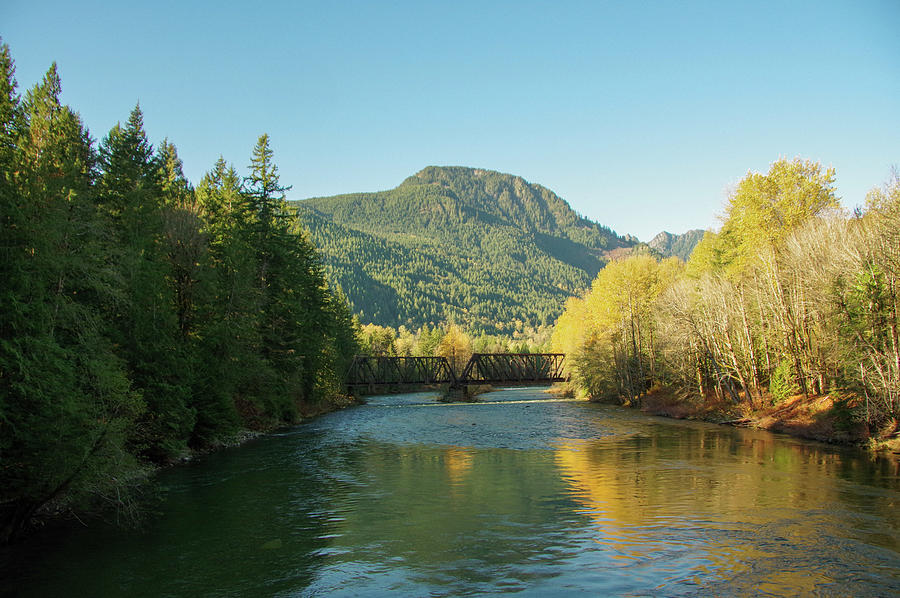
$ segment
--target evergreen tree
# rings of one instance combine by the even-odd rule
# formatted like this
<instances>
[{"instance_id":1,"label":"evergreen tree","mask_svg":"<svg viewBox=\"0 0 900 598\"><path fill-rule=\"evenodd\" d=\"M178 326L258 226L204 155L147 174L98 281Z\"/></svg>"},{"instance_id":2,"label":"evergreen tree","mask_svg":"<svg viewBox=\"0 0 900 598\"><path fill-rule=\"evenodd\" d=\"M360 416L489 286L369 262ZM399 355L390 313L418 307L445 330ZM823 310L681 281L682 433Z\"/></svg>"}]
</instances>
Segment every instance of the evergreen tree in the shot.
<instances>
[{"instance_id":1,"label":"evergreen tree","mask_svg":"<svg viewBox=\"0 0 900 598\"><path fill-rule=\"evenodd\" d=\"M7 44L3 43L0 46L0 159L2 161L4 180L0 182L7 183L6 178L12 174L12 161L15 151L17 137L21 126L22 112L19 104L20 100L16 91L17 83L14 76L15 70L14 62Z\"/></svg>"},{"instance_id":2,"label":"evergreen tree","mask_svg":"<svg viewBox=\"0 0 900 598\"><path fill-rule=\"evenodd\" d=\"M233 430L238 424L238 410L244 411L247 421L252 410L245 408L256 391L254 384L266 367L261 361L258 322L259 289L256 284L256 253L252 244L253 234L252 206L248 196L243 192L241 178L221 157L212 170L204 176L197 188L196 195L203 219L202 231L208 243L208 262L210 270L209 291L199 313L200 360L204 366L198 370L197 385L204 390L195 394L198 416L193 441L197 444L209 443L219 435Z\"/></svg>"},{"instance_id":3,"label":"evergreen tree","mask_svg":"<svg viewBox=\"0 0 900 598\"><path fill-rule=\"evenodd\" d=\"M197 294L201 293L207 252L206 239L201 231L203 226L200 216L200 209L193 190L183 174L182 165L175 146L165 139L157 153L157 159L163 204L163 219L164 249L170 270L168 278L174 298L179 330L184 342L189 342L196 332L195 325Z\"/></svg>"},{"instance_id":4,"label":"evergreen tree","mask_svg":"<svg viewBox=\"0 0 900 598\"><path fill-rule=\"evenodd\" d=\"M0 471L0 543L18 532L41 506L65 494L71 499L115 486L116 474L126 477L133 462L123 449L125 432L141 408L131 390L121 364L113 354L100 308L112 293L105 272L91 198L94 161L90 140L77 115L59 102L60 81L54 64L39 85L29 92L20 108L10 93L3 94L4 134L3 161L16 167L5 171L2 194L4 266L3 307L0 318L0 454L4 466ZM4 47L5 89L13 90L11 63ZM15 152L10 155L8 142L16 133Z\"/></svg>"},{"instance_id":5,"label":"evergreen tree","mask_svg":"<svg viewBox=\"0 0 900 598\"><path fill-rule=\"evenodd\" d=\"M285 192L292 188L281 186L277 167L273 161L274 153L269 144L268 134L263 134L259 138L253 152L250 167L250 174L246 181L247 189L257 212L259 226L260 230L264 231L275 226L279 223L283 224L287 216L285 209Z\"/></svg>"},{"instance_id":6,"label":"evergreen tree","mask_svg":"<svg viewBox=\"0 0 900 598\"><path fill-rule=\"evenodd\" d=\"M17 534L41 507L53 501L72 507L78 500L100 498L119 506L142 460L169 461L189 443L206 446L241 424L258 427L295 420L302 404L342 392L342 375L355 349L355 325L343 294L328 288L317 253L287 207L266 136L260 138L246 189L237 173L220 160L195 192L185 177L175 146L166 140L156 152L147 139L139 106L133 110L125 126L116 125L101 142L98 154L78 115L60 102L60 82L55 64L23 100L18 97L9 48L2 44L0 54L0 378L0 544Z\"/></svg>"},{"instance_id":7,"label":"evergreen tree","mask_svg":"<svg viewBox=\"0 0 900 598\"><path fill-rule=\"evenodd\" d=\"M194 423L194 411L189 407L191 386L190 361L181 342L182 330L174 291L167 282L171 266L167 261L164 224L166 200L160 175L161 167L144 130L142 113L136 105L125 127L115 126L101 144L100 153L102 175L99 182L100 208L114 230L107 248L111 263L121 278L123 297L114 307L112 315L116 326L116 341L128 365L134 385L143 395L149 410L132 439L139 451L155 460L165 461L173 458L182 450Z\"/></svg>"},{"instance_id":8,"label":"evergreen tree","mask_svg":"<svg viewBox=\"0 0 900 598\"><path fill-rule=\"evenodd\" d=\"M325 319L326 300L324 275L314 248L300 229L295 228L285 203L284 194L290 187L281 186L268 136L263 134L254 149L246 190L254 208L256 221L255 243L258 263L257 280L260 292L261 310L260 333L263 357L275 372L278 385L277 394L285 398L272 402L271 406L282 403L277 410L280 417L291 418L297 405L301 402L314 399L315 373L320 359L327 326Z\"/></svg>"},{"instance_id":9,"label":"evergreen tree","mask_svg":"<svg viewBox=\"0 0 900 598\"><path fill-rule=\"evenodd\" d=\"M357 340L358 324L353 315L346 297L340 287L327 289L324 319L328 324L322 350L317 365L319 373L317 377L318 393L317 399L338 396L345 392L345 377L353 358L359 351Z\"/></svg>"}]
</instances>

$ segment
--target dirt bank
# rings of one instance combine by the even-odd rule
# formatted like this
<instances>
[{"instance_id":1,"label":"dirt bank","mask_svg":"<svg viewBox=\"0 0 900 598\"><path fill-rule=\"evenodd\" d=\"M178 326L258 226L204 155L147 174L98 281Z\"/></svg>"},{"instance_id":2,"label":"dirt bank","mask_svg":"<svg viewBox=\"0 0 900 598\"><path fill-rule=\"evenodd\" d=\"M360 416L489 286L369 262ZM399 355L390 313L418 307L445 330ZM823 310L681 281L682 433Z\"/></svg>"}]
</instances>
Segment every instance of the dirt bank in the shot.
<instances>
[{"instance_id":1,"label":"dirt bank","mask_svg":"<svg viewBox=\"0 0 900 598\"><path fill-rule=\"evenodd\" d=\"M640 409L646 413L682 419L693 419L737 426L749 427L784 433L803 438L835 444L861 446L877 451L900 455L900 423L893 419L889 420L876 429L872 429L866 422L864 407L858 404L854 398L831 395L793 396L778 404L754 408L744 404L736 404L697 397L680 398L664 390L658 390L647 395L641 399Z\"/></svg>"}]
</instances>

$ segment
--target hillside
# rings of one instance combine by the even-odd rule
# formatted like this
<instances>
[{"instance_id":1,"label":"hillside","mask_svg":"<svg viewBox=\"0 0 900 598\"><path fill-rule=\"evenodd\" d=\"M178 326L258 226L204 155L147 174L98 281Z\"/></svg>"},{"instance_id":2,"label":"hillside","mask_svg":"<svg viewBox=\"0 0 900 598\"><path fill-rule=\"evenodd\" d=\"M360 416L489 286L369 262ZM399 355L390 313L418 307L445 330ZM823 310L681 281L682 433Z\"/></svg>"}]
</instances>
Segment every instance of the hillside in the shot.
<instances>
[{"instance_id":1,"label":"hillside","mask_svg":"<svg viewBox=\"0 0 900 598\"><path fill-rule=\"evenodd\" d=\"M655 236L648 244L649 247L659 252L664 257L675 256L686 262L695 247L703 237L705 231L701 229L693 229L679 235L664 231Z\"/></svg>"},{"instance_id":2,"label":"hillside","mask_svg":"<svg viewBox=\"0 0 900 598\"><path fill-rule=\"evenodd\" d=\"M308 199L296 203L300 219L323 254L328 275L340 284L362 321L386 325L415 327L450 320L489 331L507 332L519 326L550 323L558 316L566 299L587 286L607 261L607 252L636 245L636 239L616 235L611 229L578 216L569 205L550 190L513 175L462 167L428 167L387 191Z\"/></svg>"}]
</instances>

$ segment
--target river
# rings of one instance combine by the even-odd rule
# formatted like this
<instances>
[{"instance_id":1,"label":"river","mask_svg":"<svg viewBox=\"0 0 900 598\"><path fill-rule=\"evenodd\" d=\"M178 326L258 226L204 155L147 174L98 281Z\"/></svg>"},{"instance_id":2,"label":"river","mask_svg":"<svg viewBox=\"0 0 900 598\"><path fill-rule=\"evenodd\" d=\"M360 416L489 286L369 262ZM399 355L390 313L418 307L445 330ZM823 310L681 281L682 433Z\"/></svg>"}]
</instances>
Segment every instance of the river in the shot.
<instances>
[{"instance_id":1,"label":"river","mask_svg":"<svg viewBox=\"0 0 900 598\"><path fill-rule=\"evenodd\" d=\"M500 390L480 397L480 403L443 404L427 393L374 397L365 405L336 412L288 430L159 473L162 501L142 531L124 530L99 524L45 533L5 556L0 596L464 596L511 592L523 596L609 595L616 596L900 596L900 479L895 461L769 433L651 417L628 409L553 398L538 388Z\"/></svg>"}]
</instances>

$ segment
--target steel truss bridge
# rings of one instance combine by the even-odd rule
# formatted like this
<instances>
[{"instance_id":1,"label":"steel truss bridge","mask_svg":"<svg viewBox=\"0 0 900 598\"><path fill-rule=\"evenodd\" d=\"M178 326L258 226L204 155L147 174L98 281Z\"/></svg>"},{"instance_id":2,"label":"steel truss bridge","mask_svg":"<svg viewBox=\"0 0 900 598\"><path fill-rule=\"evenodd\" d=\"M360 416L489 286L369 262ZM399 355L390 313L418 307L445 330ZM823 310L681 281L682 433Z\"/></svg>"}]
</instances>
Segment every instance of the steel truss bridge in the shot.
<instances>
[{"instance_id":1,"label":"steel truss bridge","mask_svg":"<svg viewBox=\"0 0 900 598\"><path fill-rule=\"evenodd\" d=\"M405 357L355 356L348 373L347 385L350 390L373 389L385 386L415 386L448 385L452 388L463 388L469 385L491 384L514 385L539 385L567 381L563 368L565 355L558 353L530 354L526 353L508 354L475 353L458 377L446 357Z\"/></svg>"}]
</instances>

